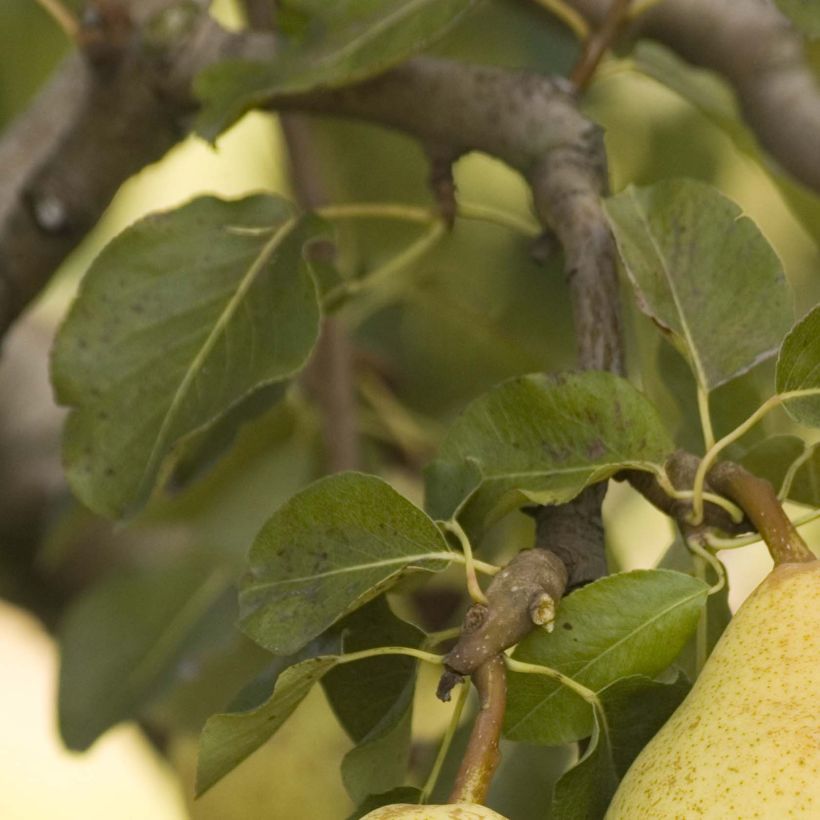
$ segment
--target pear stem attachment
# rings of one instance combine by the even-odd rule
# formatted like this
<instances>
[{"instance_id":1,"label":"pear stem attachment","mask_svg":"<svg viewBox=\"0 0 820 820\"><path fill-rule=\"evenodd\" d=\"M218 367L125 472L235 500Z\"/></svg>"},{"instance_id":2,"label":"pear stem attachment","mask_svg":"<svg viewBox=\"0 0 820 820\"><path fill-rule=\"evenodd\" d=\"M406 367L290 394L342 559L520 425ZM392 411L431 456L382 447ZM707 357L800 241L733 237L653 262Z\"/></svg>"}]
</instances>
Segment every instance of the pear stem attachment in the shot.
<instances>
[{"instance_id":1,"label":"pear stem attachment","mask_svg":"<svg viewBox=\"0 0 820 820\"><path fill-rule=\"evenodd\" d=\"M763 538L776 565L812 561L816 558L793 524L786 515L774 489L769 482L754 475L739 465L731 462L721 462L712 467L708 474L709 483L717 491L737 503L743 510Z\"/></svg>"},{"instance_id":2,"label":"pear stem attachment","mask_svg":"<svg viewBox=\"0 0 820 820\"><path fill-rule=\"evenodd\" d=\"M500 760L499 745L506 705L506 667L502 655L496 655L482 664L471 676L479 697L479 711L474 722L469 740L448 802L484 804L493 775Z\"/></svg>"}]
</instances>

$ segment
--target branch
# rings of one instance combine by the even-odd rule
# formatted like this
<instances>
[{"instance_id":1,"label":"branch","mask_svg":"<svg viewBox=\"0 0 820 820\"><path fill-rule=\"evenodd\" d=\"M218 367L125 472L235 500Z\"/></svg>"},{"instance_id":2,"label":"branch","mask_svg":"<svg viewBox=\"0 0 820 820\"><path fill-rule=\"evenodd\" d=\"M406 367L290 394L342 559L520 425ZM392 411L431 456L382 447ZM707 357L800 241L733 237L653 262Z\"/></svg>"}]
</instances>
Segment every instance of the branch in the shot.
<instances>
[{"instance_id":1,"label":"branch","mask_svg":"<svg viewBox=\"0 0 820 820\"><path fill-rule=\"evenodd\" d=\"M665 491L651 473L637 470L623 470L615 476L616 480L626 481L658 509L673 519L686 537L691 537L705 529L716 529L731 535L749 532L754 529L754 525L748 517L736 524L724 508L707 501L704 506L704 518L701 525L694 527L691 523L693 508L691 500L674 498ZM693 454L680 450L671 455L664 467L673 487L678 490L692 490L701 459ZM726 495L712 483L706 482L708 491Z\"/></svg>"},{"instance_id":2,"label":"branch","mask_svg":"<svg viewBox=\"0 0 820 820\"><path fill-rule=\"evenodd\" d=\"M800 182L820 192L820 164L816 149L820 125L820 88L804 50L804 40L772 3L755 0L663 0L637 19L632 30L635 36L654 39L668 46L693 64L711 69L724 76L736 93L744 116L763 146ZM611 0L571 0L572 5L594 24L601 25Z\"/></svg>"}]
</instances>

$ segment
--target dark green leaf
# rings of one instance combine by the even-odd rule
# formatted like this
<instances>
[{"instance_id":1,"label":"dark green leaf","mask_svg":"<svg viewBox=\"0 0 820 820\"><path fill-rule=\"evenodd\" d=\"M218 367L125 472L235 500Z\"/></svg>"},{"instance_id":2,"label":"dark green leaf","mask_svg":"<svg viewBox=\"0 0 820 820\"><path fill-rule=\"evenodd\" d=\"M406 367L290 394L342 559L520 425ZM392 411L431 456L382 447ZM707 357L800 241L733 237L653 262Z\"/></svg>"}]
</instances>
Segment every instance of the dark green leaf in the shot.
<instances>
[{"instance_id":1,"label":"dark green leaf","mask_svg":"<svg viewBox=\"0 0 820 820\"><path fill-rule=\"evenodd\" d=\"M816 0L774 0L781 12L787 16L797 28L810 38L820 37L820 2Z\"/></svg>"},{"instance_id":2,"label":"dark green leaf","mask_svg":"<svg viewBox=\"0 0 820 820\"><path fill-rule=\"evenodd\" d=\"M205 70L196 80L195 89L204 106L197 123L197 131L211 140L237 120L242 113L274 96L302 93L319 88L332 88L350 84L382 72L424 49L445 32L472 6L477 0L340 0L330 3L325 0L290 0L286 5L287 13L300 15L304 21L298 38L293 38L273 59L266 61L224 61Z\"/></svg>"},{"instance_id":3,"label":"dark green leaf","mask_svg":"<svg viewBox=\"0 0 820 820\"><path fill-rule=\"evenodd\" d=\"M574 592L562 602L553 633L538 630L521 642L514 655L519 660L555 668L594 691L599 691L619 678L634 675L655 676L665 669L676 657L695 627L706 598L707 584L683 574L666 570L637 570L605 577ZM504 732L510 739L551 744L570 742L588 736L592 730L592 713L588 704L565 687L539 675L511 673L509 685L509 700Z\"/></svg>"},{"instance_id":4,"label":"dark green leaf","mask_svg":"<svg viewBox=\"0 0 820 820\"><path fill-rule=\"evenodd\" d=\"M778 394L797 390L816 389L820 392L820 305L817 305L802 319L793 328L784 339L777 362L776 387ZM820 395L811 397L787 401L785 406L790 415L800 423L820 427Z\"/></svg>"},{"instance_id":5,"label":"dark green leaf","mask_svg":"<svg viewBox=\"0 0 820 820\"><path fill-rule=\"evenodd\" d=\"M201 795L232 770L275 734L305 697L316 682L338 663L339 655L337 651L332 654L322 654L302 661L282 671L276 679L274 689L269 698L260 705L247 711L218 714L208 720L200 737L196 787L196 795Z\"/></svg>"},{"instance_id":6,"label":"dark green leaf","mask_svg":"<svg viewBox=\"0 0 820 820\"><path fill-rule=\"evenodd\" d=\"M776 490L780 488L788 470L796 460L800 459L802 463L794 474L787 496L790 500L813 507L820 506L820 448L819 444L808 445L801 439L795 436L781 435L765 439L748 450L736 460L753 473L771 482Z\"/></svg>"},{"instance_id":7,"label":"dark green leaf","mask_svg":"<svg viewBox=\"0 0 820 820\"><path fill-rule=\"evenodd\" d=\"M281 507L261 530L250 551L249 572L240 589L241 628L258 643L277 654L291 654L343 616L364 604L397 581L404 572L414 569L438 571L448 566L446 540L428 517L378 477L345 472L316 482Z\"/></svg>"},{"instance_id":8,"label":"dark green leaf","mask_svg":"<svg viewBox=\"0 0 820 820\"><path fill-rule=\"evenodd\" d=\"M392 655L372 658L344 665L333 670L323 679L323 687L337 716L357 746L346 755L342 765L342 775L345 786L354 801L363 800L367 795L383 792L402 782L406 775L409 752L413 694L415 687L417 661L409 657ZM419 646L425 633L395 617L383 596L348 616L336 626L342 633L345 653L381 646Z\"/></svg>"},{"instance_id":9,"label":"dark green leaf","mask_svg":"<svg viewBox=\"0 0 820 820\"><path fill-rule=\"evenodd\" d=\"M608 728L599 717L595 715L589 745L580 761L557 781L555 788L551 810L551 816L557 820L600 820L604 815L618 783L613 761Z\"/></svg>"},{"instance_id":10,"label":"dark green leaf","mask_svg":"<svg viewBox=\"0 0 820 820\"><path fill-rule=\"evenodd\" d=\"M171 681L175 667L187 646L210 612L229 591L233 577L230 571L197 558L184 560L173 566L163 566L108 578L79 598L70 607L60 632L61 662L59 689L59 720L61 735L69 748L80 750L87 748L106 730L122 720L136 716L142 707Z\"/></svg>"},{"instance_id":11,"label":"dark green leaf","mask_svg":"<svg viewBox=\"0 0 820 820\"><path fill-rule=\"evenodd\" d=\"M616 681L598 693L604 715L595 715L592 735L583 758L558 781L555 790L551 816L559 820L598 820L603 817L618 783L642 748L662 726L684 699L689 687L685 681L679 680L671 684L662 684L642 676L632 676Z\"/></svg>"},{"instance_id":12,"label":"dark green leaf","mask_svg":"<svg viewBox=\"0 0 820 820\"><path fill-rule=\"evenodd\" d=\"M510 510L529 503L554 504L568 501L589 484L602 479L627 466L647 469L663 463L674 447L650 403L628 382L610 373L590 372L546 376L537 374L509 380L473 402L449 430L438 459L427 472L428 508L443 519L457 513L474 535Z\"/></svg>"},{"instance_id":13,"label":"dark green leaf","mask_svg":"<svg viewBox=\"0 0 820 820\"><path fill-rule=\"evenodd\" d=\"M742 216L739 207L712 187L691 179L665 180L645 188L630 187L604 203L624 264L637 294L639 304L689 362L699 384L708 391L744 373L760 361L773 354L791 322L790 296L779 259L752 220ZM743 309L738 309L739 294L743 294Z\"/></svg>"},{"instance_id":14,"label":"dark green leaf","mask_svg":"<svg viewBox=\"0 0 820 820\"><path fill-rule=\"evenodd\" d=\"M316 217L296 217L286 201L261 194L231 203L204 196L177 210L143 219L112 241L93 264L55 344L52 373L59 402L73 407L65 428L64 455L70 484L82 501L96 511L113 517L128 514L143 504L156 483L167 456L182 439L212 423L255 388L279 380L301 368L312 349L318 333L319 311L315 285L303 256L303 248L325 229Z\"/></svg>"}]
</instances>

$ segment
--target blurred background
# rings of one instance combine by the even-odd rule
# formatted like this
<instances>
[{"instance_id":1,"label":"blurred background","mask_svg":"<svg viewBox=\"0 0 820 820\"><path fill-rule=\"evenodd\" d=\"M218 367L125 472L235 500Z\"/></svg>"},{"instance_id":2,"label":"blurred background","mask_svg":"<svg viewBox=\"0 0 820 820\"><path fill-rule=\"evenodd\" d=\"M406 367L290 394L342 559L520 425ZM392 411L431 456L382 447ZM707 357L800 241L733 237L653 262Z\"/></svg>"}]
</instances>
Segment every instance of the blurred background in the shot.
<instances>
[{"instance_id":1,"label":"blurred background","mask_svg":"<svg viewBox=\"0 0 820 820\"><path fill-rule=\"evenodd\" d=\"M159 498L126 530L97 519L71 499L59 470L61 410L53 405L48 379L49 342L91 260L110 238L146 213L175 206L202 192L232 197L260 189L292 197L281 130L275 116L250 114L212 147L193 137L124 185L106 215L4 342L0 371L0 697L0 816L7 820L82 818L341 819L351 807L340 780L338 762L351 745L317 689L274 740L195 804L191 800L197 733L207 715L221 709L264 660L233 631L233 588L221 589L135 712L140 721L112 728L84 755L64 751L56 726L58 658L56 640L79 640L71 625L86 617L125 619L110 603L109 584L126 577L136 599L171 572L185 573L201 560L237 566L259 527L277 505L324 470L321 422L308 391L296 387L245 425L217 463L208 449L193 452L177 473L173 492ZM574 352L560 257L537 264L525 240L493 225L459 222L452 236L399 278L386 300L344 315L357 351L358 398L366 470L382 474L411 499L421 501L420 467L431 457L450 419L472 398L512 374L572 367ZM589 115L605 127L613 190L679 175L711 182L742 206L776 248L794 292L799 316L820 299L817 200L779 173L740 122L732 95L718 79L686 66L661 47L646 43L605 63L585 102ZM315 169L331 202L390 201L429 204L426 160L415 142L361 123L311 121ZM434 50L457 58L566 74L577 51L571 36L533 3L516 0L487 2ZM32 0L4 0L0 6L0 129L21 111L69 49L64 36ZM631 375L659 406L682 446L701 452L694 386L683 363L624 293ZM627 487L613 482L606 501L607 538L613 570L657 565L675 537L667 521ZM531 214L528 189L517 175L487 156L470 155L455 167L460 197L527 217ZM416 237L417 228L376 222L339 230L336 264L343 276L357 276L389 259ZM772 392L772 367L765 363L712 395L718 435L732 428ZM566 750L519 749L508 749L497 789L502 804L534 767L542 772L545 790L568 759ZM433 677L424 673L417 693L415 768L422 773L450 709L433 698ZM732 580L729 604L734 609L770 567L760 544L725 555ZM518 514L500 524L480 548L489 561L532 541L531 523ZM454 577L437 578L430 599L455 623ZM795 432L782 414L773 414L743 442L745 447L774 433ZM231 0L218 0L213 10L227 25L242 25ZM509 814L521 811L510 796Z\"/></svg>"}]
</instances>

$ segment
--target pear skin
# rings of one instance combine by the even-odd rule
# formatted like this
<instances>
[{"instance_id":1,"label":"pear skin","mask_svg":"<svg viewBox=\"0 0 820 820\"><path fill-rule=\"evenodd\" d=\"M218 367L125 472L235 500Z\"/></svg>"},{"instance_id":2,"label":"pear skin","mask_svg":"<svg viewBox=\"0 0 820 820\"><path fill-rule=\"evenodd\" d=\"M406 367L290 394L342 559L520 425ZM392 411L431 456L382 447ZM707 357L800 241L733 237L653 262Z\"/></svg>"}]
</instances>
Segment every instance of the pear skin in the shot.
<instances>
[{"instance_id":1,"label":"pear skin","mask_svg":"<svg viewBox=\"0 0 820 820\"><path fill-rule=\"evenodd\" d=\"M456 804L432 805L402 804L394 804L381 807L365 815L361 820L507 820L503 816L483 805L464 803Z\"/></svg>"},{"instance_id":2,"label":"pear skin","mask_svg":"<svg viewBox=\"0 0 820 820\"><path fill-rule=\"evenodd\" d=\"M606 816L607 820L650 820L706 818L725 820L820 818L820 561L779 564L739 609L710 656L688 697L633 763L619 787Z\"/></svg>"}]
</instances>

